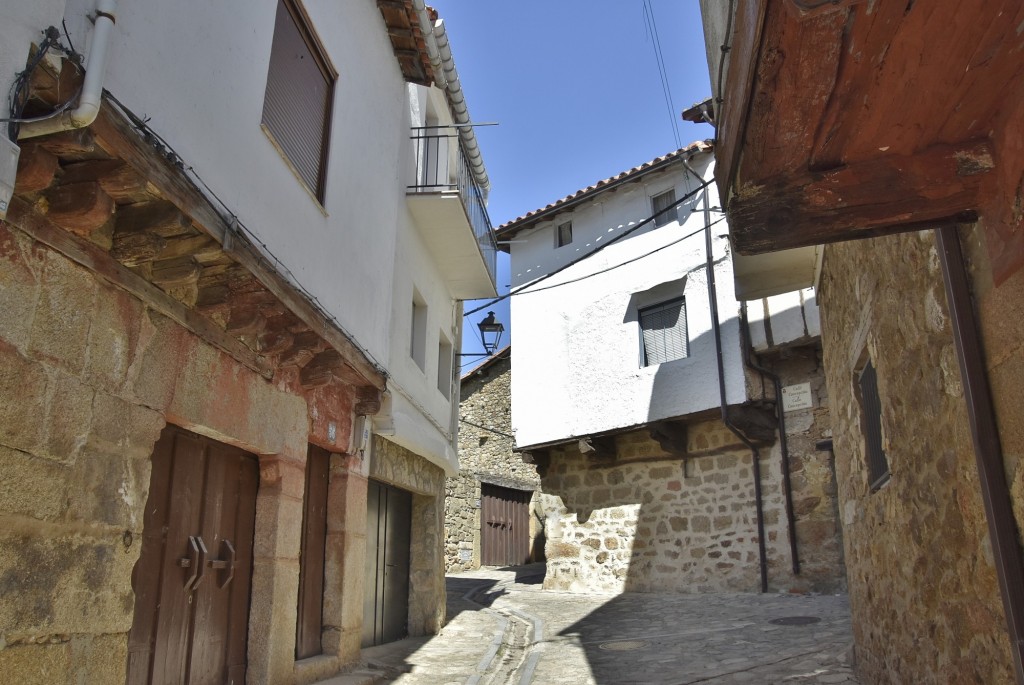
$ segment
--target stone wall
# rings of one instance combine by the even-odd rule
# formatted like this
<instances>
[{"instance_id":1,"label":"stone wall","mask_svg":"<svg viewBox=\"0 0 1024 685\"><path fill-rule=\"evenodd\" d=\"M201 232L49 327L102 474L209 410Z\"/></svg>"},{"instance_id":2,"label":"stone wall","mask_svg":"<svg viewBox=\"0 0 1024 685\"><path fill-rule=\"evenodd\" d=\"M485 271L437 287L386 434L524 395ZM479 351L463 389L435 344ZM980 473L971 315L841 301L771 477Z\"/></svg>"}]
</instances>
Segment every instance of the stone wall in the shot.
<instances>
[{"instance_id":1,"label":"stone wall","mask_svg":"<svg viewBox=\"0 0 1024 685\"><path fill-rule=\"evenodd\" d=\"M704 420L687 425L687 458L670 456L642 430L615 436L615 454L612 459L583 455L575 445L549 451L542 481L542 501L546 519L548 570L544 588L584 592L671 592L760 591L759 559L751 453L719 420ZM836 527L818 526L817 507L832 505L828 478L821 473L820 458L809 455L803 442L812 443L823 430L820 411L809 411L808 421L792 421L795 452L795 500L802 503L797 535L805 547L821 546L822 551L811 552L807 577L793 577L781 479L781 455L777 443L760 449L769 590L836 590L843 585Z\"/></svg>"},{"instance_id":2,"label":"stone wall","mask_svg":"<svg viewBox=\"0 0 1024 685\"><path fill-rule=\"evenodd\" d=\"M832 436L829 402L820 348L804 346L784 349L762 356L760 361L778 375L783 387L806 383L811 385L812 408L784 412L789 454L790 472L800 574L791 579L788 590L805 592L827 592L846 591L846 581L833 452L817 448L818 443ZM766 392L771 395L770 385Z\"/></svg>"},{"instance_id":3,"label":"stone wall","mask_svg":"<svg viewBox=\"0 0 1024 685\"><path fill-rule=\"evenodd\" d=\"M408 629L410 637L437 633L444 624L446 595L443 568L444 495L445 487L443 470L418 455L380 436L374 436L369 471L370 478L412 492L412 516L409 609Z\"/></svg>"},{"instance_id":4,"label":"stone wall","mask_svg":"<svg viewBox=\"0 0 1024 685\"><path fill-rule=\"evenodd\" d=\"M338 452L348 447L352 390L306 397L286 372L271 383L139 300L0 221L0 454L0 682L23 685L63 683L124 683L128 640L135 604L130 575L140 554L145 506L149 492L152 448L167 422L257 454L260 465L248 640L248 683L279 683L305 680L295 662L294 645L305 460L309 440ZM326 602L346 617L335 622L330 609L324 614L339 630L326 633L318 673L329 673L358 658L358 639L353 647L345 632L359 634L361 623L351 624L352 604L361 608L362 596L352 597L348 583L328 590ZM348 506L362 504L365 528L365 478L350 483L334 476L352 465L340 462L332 475L331 531L344 532ZM333 423L333 440L310 421L307 400Z\"/></svg>"},{"instance_id":5,"label":"stone wall","mask_svg":"<svg viewBox=\"0 0 1024 685\"><path fill-rule=\"evenodd\" d=\"M525 463L518 453L513 453L514 440L511 434L511 359L508 349L462 380L458 450L460 473L446 480L445 527L445 564L449 573L480 568L480 513L481 481L516 489L537 491L541 484L535 465ZM541 516L531 515L531 551L541 531ZM538 501L535 494L530 513L537 514ZM534 560L541 560L542 554L539 549L534 555Z\"/></svg>"},{"instance_id":6,"label":"stone wall","mask_svg":"<svg viewBox=\"0 0 1024 685\"><path fill-rule=\"evenodd\" d=\"M952 342L946 301L933 234L922 232L827 246L820 290L824 357L832 405L836 464L858 667L865 682L914 682L999 683L1012 681L1005 626L989 543L959 373ZM1018 424L1021 353L1020 280L998 295L976 274L976 288L982 293L983 323L1002 426L1018 455L1022 442L1012 437ZM869 488L856 387L859 371L869 356L877 369L883 441L892 477L874 493Z\"/></svg>"}]
</instances>

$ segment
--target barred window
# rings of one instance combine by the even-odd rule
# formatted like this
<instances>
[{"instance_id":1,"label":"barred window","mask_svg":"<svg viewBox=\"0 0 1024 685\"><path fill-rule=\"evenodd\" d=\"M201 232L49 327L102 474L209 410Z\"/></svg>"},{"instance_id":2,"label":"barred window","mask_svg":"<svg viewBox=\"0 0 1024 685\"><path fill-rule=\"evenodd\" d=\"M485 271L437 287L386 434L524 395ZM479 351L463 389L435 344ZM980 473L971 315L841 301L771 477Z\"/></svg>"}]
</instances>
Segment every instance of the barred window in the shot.
<instances>
[{"instance_id":1,"label":"barred window","mask_svg":"<svg viewBox=\"0 0 1024 685\"><path fill-rule=\"evenodd\" d=\"M685 298L678 298L666 302L639 310L639 319L643 342L643 365L650 366L687 357L688 351Z\"/></svg>"}]
</instances>

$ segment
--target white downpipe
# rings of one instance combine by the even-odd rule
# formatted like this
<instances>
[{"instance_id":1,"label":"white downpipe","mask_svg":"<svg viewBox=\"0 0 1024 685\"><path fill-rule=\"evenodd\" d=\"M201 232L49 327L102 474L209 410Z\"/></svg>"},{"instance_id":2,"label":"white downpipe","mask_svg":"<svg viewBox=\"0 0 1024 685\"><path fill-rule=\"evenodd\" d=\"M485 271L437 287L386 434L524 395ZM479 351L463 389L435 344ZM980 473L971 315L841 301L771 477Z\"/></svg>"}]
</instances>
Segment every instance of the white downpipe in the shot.
<instances>
[{"instance_id":1,"label":"white downpipe","mask_svg":"<svg viewBox=\"0 0 1024 685\"><path fill-rule=\"evenodd\" d=\"M458 127L458 124L469 124L471 120L446 33L443 21L432 22L423 0L413 0L413 7L417 12L421 30L424 36L428 56L432 65L437 85L445 90L450 109L474 177L484 193L485 199L490 187L488 178L474 130L471 126Z\"/></svg>"},{"instance_id":2,"label":"white downpipe","mask_svg":"<svg viewBox=\"0 0 1024 685\"><path fill-rule=\"evenodd\" d=\"M88 126L94 121L99 111L102 100L103 84L112 33L116 20L116 0L98 0L92 41L81 94L76 108L52 118L20 125L19 140Z\"/></svg>"}]
</instances>

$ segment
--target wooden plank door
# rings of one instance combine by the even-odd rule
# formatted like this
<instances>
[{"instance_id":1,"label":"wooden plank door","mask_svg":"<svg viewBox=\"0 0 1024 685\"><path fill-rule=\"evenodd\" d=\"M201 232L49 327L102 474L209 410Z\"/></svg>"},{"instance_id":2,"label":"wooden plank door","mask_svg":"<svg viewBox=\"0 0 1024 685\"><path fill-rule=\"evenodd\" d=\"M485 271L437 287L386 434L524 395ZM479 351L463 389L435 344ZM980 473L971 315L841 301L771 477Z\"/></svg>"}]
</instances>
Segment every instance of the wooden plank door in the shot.
<instances>
[{"instance_id":1,"label":"wooden plank door","mask_svg":"<svg viewBox=\"0 0 1024 685\"><path fill-rule=\"evenodd\" d=\"M330 453L322 448L310 444L307 455L302 538L300 551L299 592L296 639L296 659L308 658L322 653L322 621L327 522L327 506L330 475Z\"/></svg>"},{"instance_id":2,"label":"wooden plank door","mask_svg":"<svg viewBox=\"0 0 1024 685\"><path fill-rule=\"evenodd\" d=\"M364 616L362 646L366 647L398 640L407 635L410 558L412 493L371 480L368 485L367 536L367 552L365 574Z\"/></svg>"},{"instance_id":3,"label":"wooden plank door","mask_svg":"<svg viewBox=\"0 0 1024 685\"><path fill-rule=\"evenodd\" d=\"M258 470L257 460L251 454L169 425L154 448L150 489L146 507L141 555L133 571L136 606L129 641L128 685L222 685L245 685L246 645Z\"/></svg>"},{"instance_id":4,"label":"wooden plank door","mask_svg":"<svg viewBox=\"0 0 1024 685\"><path fill-rule=\"evenodd\" d=\"M500 487L486 483L481 483L481 564L485 566L512 566L528 563L530 554L529 543L529 504L532 492Z\"/></svg>"}]
</instances>

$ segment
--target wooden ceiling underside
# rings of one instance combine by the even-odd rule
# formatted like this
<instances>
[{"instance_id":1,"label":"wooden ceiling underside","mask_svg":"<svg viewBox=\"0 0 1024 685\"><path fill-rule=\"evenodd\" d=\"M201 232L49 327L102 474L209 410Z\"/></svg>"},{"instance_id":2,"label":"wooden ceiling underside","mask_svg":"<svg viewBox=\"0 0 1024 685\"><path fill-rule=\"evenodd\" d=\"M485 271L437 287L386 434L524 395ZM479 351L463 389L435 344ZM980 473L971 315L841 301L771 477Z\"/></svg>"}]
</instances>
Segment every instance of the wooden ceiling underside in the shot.
<instances>
[{"instance_id":1,"label":"wooden ceiling underside","mask_svg":"<svg viewBox=\"0 0 1024 685\"><path fill-rule=\"evenodd\" d=\"M911 224L997 213L990 205L996 196L1015 193L1020 180L1019 115L1024 104L1024 3L1012 0L848 0L835 4L796 0L738 0L719 137L722 153L717 173L720 186L733 188L730 212L736 249L749 254L908 229ZM989 223L1004 223L1014 217L1001 216Z\"/></svg>"}]
</instances>

